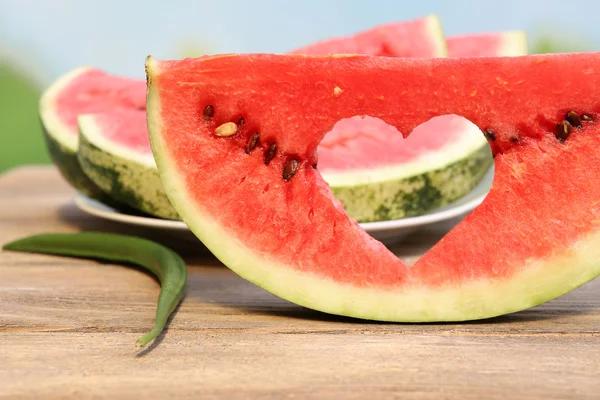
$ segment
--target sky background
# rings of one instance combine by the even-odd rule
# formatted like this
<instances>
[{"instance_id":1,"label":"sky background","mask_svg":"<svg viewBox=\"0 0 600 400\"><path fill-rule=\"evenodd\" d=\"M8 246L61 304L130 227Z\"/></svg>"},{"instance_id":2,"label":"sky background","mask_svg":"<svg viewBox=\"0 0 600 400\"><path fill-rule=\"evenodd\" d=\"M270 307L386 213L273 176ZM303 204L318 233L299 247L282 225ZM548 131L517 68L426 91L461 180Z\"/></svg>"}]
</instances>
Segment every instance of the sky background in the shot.
<instances>
[{"instance_id":1,"label":"sky background","mask_svg":"<svg viewBox=\"0 0 600 400\"><path fill-rule=\"evenodd\" d=\"M144 59L149 53L158 58L180 58L185 48L201 48L210 52L283 52L329 37L349 34L383 23L416 18L432 13L439 14L446 35L478 32L525 29L531 38L541 29L558 36L580 35L596 43L600 42L600 29L594 15L600 14L600 1L572 0L568 2L556 0L422 0L418 1L390 0L174 0L0 0L0 57L13 60L42 84L47 84L62 73L80 65L91 65L119 74L142 78Z\"/></svg>"}]
</instances>

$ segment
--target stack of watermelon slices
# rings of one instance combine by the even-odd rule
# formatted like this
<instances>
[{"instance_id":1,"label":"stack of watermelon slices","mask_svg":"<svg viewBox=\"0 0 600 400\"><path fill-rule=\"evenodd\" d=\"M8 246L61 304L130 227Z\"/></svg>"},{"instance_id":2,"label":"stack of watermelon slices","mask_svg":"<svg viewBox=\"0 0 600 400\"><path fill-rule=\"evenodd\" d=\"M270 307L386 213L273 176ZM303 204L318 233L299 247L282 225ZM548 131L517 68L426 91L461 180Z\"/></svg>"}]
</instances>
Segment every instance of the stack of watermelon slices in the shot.
<instances>
[{"instance_id":1,"label":"stack of watermelon slices","mask_svg":"<svg viewBox=\"0 0 600 400\"><path fill-rule=\"evenodd\" d=\"M359 222L386 220L418 215L453 201L469 192L481 179L492 163L489 147L479 128L462 118L454 116L439 117L422 126L405 139L397 130L378 119L367 116L356 116L339 121L319 145L318 168L349 215ZM110 204L122 204L159 218L180 219L164 191L151 150L147 131L145 82L113 76L93 68L80 68L61 77L43 94L40 104L40 112L50 153L65 178L82 193ZM526 54L526 40L523 32L512 32L458 36L445 39L437 16L429 16L416 20L385 25L349 37L332 39L292 51L297 54L356 53L379 56L426 58L452 56L513 56ZM343 89L333 91L332 96L343 96ZM245 121L239 120L238 127Z\"/></svg>"}]
</instances>

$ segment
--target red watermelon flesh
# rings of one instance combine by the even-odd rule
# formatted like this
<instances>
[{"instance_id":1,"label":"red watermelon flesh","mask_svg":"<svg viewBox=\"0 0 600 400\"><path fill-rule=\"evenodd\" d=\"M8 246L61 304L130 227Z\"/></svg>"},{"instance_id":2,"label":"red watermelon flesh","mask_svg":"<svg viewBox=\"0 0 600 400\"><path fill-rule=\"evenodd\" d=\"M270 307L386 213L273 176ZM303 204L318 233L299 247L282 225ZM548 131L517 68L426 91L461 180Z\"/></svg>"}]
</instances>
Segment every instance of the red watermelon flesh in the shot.
<instances>
[{"instance_id":1,"label":"red watermelon flesh","mask_svg":"<svg viewBox=\"0 0 600 400\"><path fill-rule=\"evenodd\" d=\"M570 110L596 118L600 105L596 100L600 87L600 53L497 58L402 59L355 56L314 57L275 55L224 55L184 61L148 61L148 124L154 153L167 194L184 221L214 254L241 276L290 301L327 312L365 318L402 321L458 320L483 318L527 308L563 294L600 274L600 234L596 228L600 212L600 188L594 172L600 164L599 130L594 123L583 122L582 129L574 129L564 142L556 138L556 127ZM494 132L495 178L491 193L481 205L410 269L349 219L313 165L317 162L316 148L323 137L339 119L362 115L378 117L407 135L419 124L442 114L462 115L484 130ZM246 121L231 137L215 136L217 126L242 118ZM260 145L247 155L245 149L253 133L260 132ZM265 157L274 142L277 146L276 156L266 166ZM204 118L201 112L208 105L214 106L214 117ZM289 177L293 159L298 161L297 172ZM335 87L343 89L342 95L336 95Z\"/></svg>"},{"instance_id":2,"label":"red watermelon flesh","mask_svg":"<svg viewBox=\"0 0 600 400\"><path fill-rule=\"evenodd\" d=\"M110 142L122 144L127 150L142 155L151 155L151 150L149 138L147 133L146 112L135 109L118 109L108 113L94 114L95 122L99 130L103 133L105 139Z\"/></svg>"},{"instance_id":3,"label":"red watermelon flesh","mask_svg":"<svg viewBox=\"0 0 600 400\"><path fill-rule=\"evenodd\" d=\"M145 102L146 90L144 81L111 75L97 69L87 68L71 80L68 83L55 99L57 116L73 136L77 136L77 116L83 114L110 112L117 110L145 110Z\"/></svg>"}]
</instances>

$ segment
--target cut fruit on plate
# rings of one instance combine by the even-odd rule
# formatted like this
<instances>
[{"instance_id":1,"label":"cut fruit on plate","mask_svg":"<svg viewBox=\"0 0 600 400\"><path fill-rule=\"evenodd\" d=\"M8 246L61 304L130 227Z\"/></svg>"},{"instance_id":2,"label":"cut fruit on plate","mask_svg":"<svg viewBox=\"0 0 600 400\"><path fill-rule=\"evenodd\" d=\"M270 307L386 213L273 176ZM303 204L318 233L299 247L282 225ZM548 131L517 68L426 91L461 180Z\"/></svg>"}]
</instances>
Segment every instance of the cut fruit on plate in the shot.
<instances>
[{"instance_id":1,"label":"cut fruit on plate","mask_svg":"<svg viewBox=\"0 0 600 400\"><path fill-rule=\"evenodd\" d=\"M600 130L595 121L600 110L600 53L533 56L417 59L357 56L313 57L294 55L224 55L177 61L147 60L148 90L148 126L154 155L168 198L188 226L223 263L244 278L291 302L328 313L376 320L399 321L452 321L482 319L529 308L564 294L600 275L600 181L596 172L600 164ZM484 202L410 268L349 218L316 168L318 143L338 120L364 114L381 119L407 135L421 123L445 113L465 116L484 131L495 156L494 184ZM245 124L232 132L222 127L244 117ZM261 138L256 146L249 146L257 132ZM343 94L337 97L335 88L342 88Z\"/></svg>"},{"instance_id":2,"label":"cut fruit on plate","mask_svg":"<svg viewBox=\"0 0 600 400\"><path fill-rule=\"evenodd\" d=\"M493 169L489 169L482 181L468 194L449 204L430 211L422 215L389 221L368 222L359 224L370 236L388 245L396 244L403 240L416 230L440 226L447 227L454 224L478 206L483 200L491 187L493 178ZM75 205L83 211L100 218L121 223L159 229L165 232L180 234L181 237L198 243L198 240L183 221L177 220L159 219L129 210L124 210L110 206L81 194L75 197Z\"/></svg>"}]
</instances>

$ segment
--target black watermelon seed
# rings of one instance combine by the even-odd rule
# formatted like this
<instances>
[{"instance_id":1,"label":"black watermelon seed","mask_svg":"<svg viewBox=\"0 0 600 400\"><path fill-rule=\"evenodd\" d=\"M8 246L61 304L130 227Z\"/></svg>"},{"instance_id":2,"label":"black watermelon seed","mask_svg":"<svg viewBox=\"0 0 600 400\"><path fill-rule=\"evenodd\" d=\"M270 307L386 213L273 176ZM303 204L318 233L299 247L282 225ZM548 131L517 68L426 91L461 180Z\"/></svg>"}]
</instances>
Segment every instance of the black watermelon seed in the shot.
<instances>
[{"instance_id":1,"label":"black watermelon seed","mask_svg":"<svg viewBox=\"0 0 600 400\"><path fill-rule=\"evenodd\" d=\"M496 140L496 137L494 132L492 129L488 129L484 131L484 135L488 140L492 141L492 142Z\"/></svg>"},{"instance_id":2,"label":"black watermelon seed","mask_svg":"<svg viewBox=\"0 0 600 400\"><path fill-rule=\"evenodd\" d=\"M240 127L244 125L245 124L245 120L244 118L240 118L238 122L238 126L240 126Z\"/></svg>"},{"instance_id":3,"label":"black watermelon seed","mask_svg":"<svg viewBox=\"0 0 600 400\"><path fill-rule=\"evenodd\" d=\"M255 132L250 138L246 146L245 152L248 154L256 147L259 141L259 132Z\"/></svg>"},{"instance_id":4,"label":"black watermelon seed","mask_svg":"<svg viewBox=\"0 0 600 400\"><path fill-rule=\"evenodd\" d=\"M284 166L284 168L282 174L283 179L286 181L290 180L295 174L297 172L299 165L299 161L295 159L289 159Z\"/></svg>"},{"instance_id":5,"label":"black watermelon seed","mask_svg":"<svg viewBox=\"0 0 600 400\"><path fill-rule=\"evenodd\" d=\"M265 153L264 160L265 165L268 165L272 160L275 157L277 148L277 144L275 142L270 145Z\"/></svg>"},{"instance_id":6,"label":"black watermelon seed","mask_svg":"<svg viewBox=\"0 0 600 400\"><path fill-rule=\"evenodd\" d=\"M567 139L571 132L572 128L571 124L566 120L562 121L556 125L555 136L559 141L563 142Z\"/></svg>"},{"instance_id":7,"label":"black watermelon seed","mask_svg":"<svg viewBox=\"0 0 600 400\"><path fill-rule=\"evenodd\" d=\"M514 136L513 135L510 139L511 142L514 143L518 143L519 141L518 137Z\"/></svg>"},{"instance_id":8,"label":"black watermelon seed","mask_svg":"<svg viewBox=\"0 0 600 400\"><path fill-rule=\"evenodd\" d=\"M594 120L592 116L584 113L580 115L581 120L587 122L593 122Z\"/></svg>"},{"instance_id":9,"label":"black watermelon seed","mask_svg":"<svg viewBox=\"0 0 600 400\"><path fill-rule=\"evenodd\" d=\"M207 118L209 118L213 117L214 113L214 108L212 105L208 105L204 108L203 112L203 116Z\"/></svg>"},{"instance_id":10,"label":"black watermelon seed","mask_svg":"<svg viewBox=\"0 0 600 400\"><path fill-rule=\"evenodd\" d=\"M576 112L572 110L568 112L567 111L565 118L565 120L569 122L573 127L578 128L582 128L582 126L580 118Z\"/></svg>"}]
</instances>

